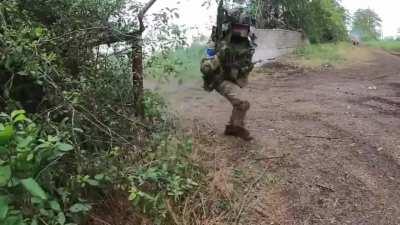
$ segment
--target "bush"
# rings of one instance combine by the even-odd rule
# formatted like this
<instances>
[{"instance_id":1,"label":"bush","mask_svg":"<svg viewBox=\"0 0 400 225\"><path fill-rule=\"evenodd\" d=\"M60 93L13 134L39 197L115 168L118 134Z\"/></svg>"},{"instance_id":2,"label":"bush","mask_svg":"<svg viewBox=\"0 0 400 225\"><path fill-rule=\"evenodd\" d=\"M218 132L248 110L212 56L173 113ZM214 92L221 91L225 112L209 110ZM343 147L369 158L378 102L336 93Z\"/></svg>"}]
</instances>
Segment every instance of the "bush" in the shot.
<instances>
[{"instance_id":1,"label":"bush","mask_svg":"<svg viewBox=\"0 0 400 225\"><path fill-rule=\"evenodd\" d=\"M131 183L129 190L130 194L129 199L144 213L154 218L155 224L160 225L165 224L170 219L168 206L169 202L180 203L188 193L199 185L194 180L199 179L200 174L198 169L191 164L188 156L192 150L192 140L186 137L180 138L166 133L153 139L153 146L156 146L148 156L148 160L153 163L137 168L131 168L129 179Z\"/></svg>"},{"instance_id":2,"label":"bush","mask_svg":"<svg viewBox=\"0 0 400 225\"><path fill-rule=\"evenodd\" d=\"M156 224L164 224L169 219L167 205L169 201L178 203L191 191L197 186L195 180L199 173L196 167L191 164L188 157L192 149L192 140L186 137L179 138L166 126L153 133L152 137L148 139L148 150L142 153L145 158L135 164L125 160L128 155L122 148L115 147L107 153L96 155L79 152L70 142L70 134L66 132L59 132L55 135L51 135L26 117L24 111L15 111L10 115L0 114L0 120L0 223L20 225L25 224L82 224L85 215L92 209L91 204L98 194L88 195L84 193L97 192L104 187L110 186L130 193L129 198L137 209L152 218ZM76 163L68 163L71 159ZM83 167L82 162L86 162Z\"/></svg>"},{"instance_id":3,"label":"bush","mask_svg":"<svg viewBox=\"0 0 400 225\"><path fill-rule=\"evenodd\" d=\"M168 199L181 200L188 191L195 186L190 180L191 170L187 164L188 145L185 138L179 138L162 98L150 92L145 93L145 119L136 118L132 104L133 92L131 65L131 52L118 53L118 44L109 46L115 50L111 56L101 48L93 51L93 43L104 37L104 24L121 15L124 1L82 1L78 0L51 2L43 0L10 0L0 2L0 54L0 79L0 94L0 104L2 115L0 122L0 224L65 225L84 224L92 207L100 204L110 190L133 194L132 188L150 196L159 196L154 207L144 206L140 200L136 207L136 211L142 211L160 221L166 220L165 211L156 208ZM39 86L43 93L29 116L34 120L28 119L24 111L13 111L24 107L23 101L32 102L26 94L17 99L12 93L16 89L32 95L31 83ZM119 32L124 32L124 21L106 24ZM19 78L27 78L27 85L16 88L19 84ZM139 199L131 196L132 201Z\"/></svg>"},{"instance_id":4,"label":"bush","mask_svg":"<svg viewBox=\"0 0 400 225\"><path fill-rule=\"evenodd\" d=\"M25 112L21 110L12 112L11 115L3 114L0 115L0 161L0 223L20 225L25 224L42 224L43 220L48 224L58 224L62 225L66 223L73 224L77 222L74 218L82 212L90 210L90 205L73 198L72 196L66 197L67 193L65 190L67 186L68 181L61 181L55 171L54 167L58 167L58 161L62 161L66 156L72 152L73 147L70 143L68 133L61 133L50 135L36 124L26 117Z\"/></svg>"}]
</instances>

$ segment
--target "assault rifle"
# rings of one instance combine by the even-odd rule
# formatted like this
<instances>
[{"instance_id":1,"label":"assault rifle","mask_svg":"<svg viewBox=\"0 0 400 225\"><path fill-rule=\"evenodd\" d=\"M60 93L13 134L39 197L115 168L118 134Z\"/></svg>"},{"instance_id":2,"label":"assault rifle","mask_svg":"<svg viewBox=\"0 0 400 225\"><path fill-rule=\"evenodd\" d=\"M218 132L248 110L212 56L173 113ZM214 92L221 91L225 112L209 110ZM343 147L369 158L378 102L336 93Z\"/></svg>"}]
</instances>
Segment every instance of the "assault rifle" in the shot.
<instances>
[{"instance_id":1,"label":"assault rifle","mask_svg":"<svg viewBox=\"0 0 400 225\"><path fill-rule=\"evenodd\" d=\"M220 0L219 2L217 14L217 21L216 28L215 32L216 32L215 36L216 40L214 40L216 45L216 49L219 49L221 41L222 41L224 36L223 29L223 25L225 21L225 14L226 12L224 8L224 0Z\"/></svg>"}]
</instances>

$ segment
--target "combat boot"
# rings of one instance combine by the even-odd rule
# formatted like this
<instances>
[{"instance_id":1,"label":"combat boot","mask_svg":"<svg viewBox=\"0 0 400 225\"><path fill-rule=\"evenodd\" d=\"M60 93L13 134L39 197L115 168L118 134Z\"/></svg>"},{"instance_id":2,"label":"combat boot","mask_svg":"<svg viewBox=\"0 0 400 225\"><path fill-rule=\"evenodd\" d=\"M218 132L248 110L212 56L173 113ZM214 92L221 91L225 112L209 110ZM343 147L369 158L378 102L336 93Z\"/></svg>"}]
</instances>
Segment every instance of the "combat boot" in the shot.
<instances>
[{"instance_id":1,"label":"combat boot","mask_svg":"<svg viewBox=\"0 0 400 225\"><path fill-rule=\"evenodd\" d=\"M230 136L232 136L240 138L246 141L250 141L254 139L253 138L250 134L248 130L242 127L231 125L227 125L225 131L225 135Z\"/></svg>"}]
</instances>

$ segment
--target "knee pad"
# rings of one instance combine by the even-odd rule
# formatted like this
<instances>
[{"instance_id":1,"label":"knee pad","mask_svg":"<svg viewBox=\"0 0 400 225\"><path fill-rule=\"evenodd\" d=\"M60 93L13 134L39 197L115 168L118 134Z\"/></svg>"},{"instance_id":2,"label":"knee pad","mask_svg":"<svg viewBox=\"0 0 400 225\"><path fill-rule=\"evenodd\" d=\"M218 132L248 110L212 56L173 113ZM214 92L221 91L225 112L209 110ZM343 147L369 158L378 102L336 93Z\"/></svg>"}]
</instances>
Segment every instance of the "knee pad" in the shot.
<instances>
[{"instance_id":1,"label":"knee pad","mask_svg":"<svg viewBox=\"0 0 400 225\"><path fill-rule=\"evenodd\" d=\"M235 107L236 107L240 110L246 111L249 110L250 106L250 103L247 101L242 101L235 105Z\"/></svg>"}]
</instances>

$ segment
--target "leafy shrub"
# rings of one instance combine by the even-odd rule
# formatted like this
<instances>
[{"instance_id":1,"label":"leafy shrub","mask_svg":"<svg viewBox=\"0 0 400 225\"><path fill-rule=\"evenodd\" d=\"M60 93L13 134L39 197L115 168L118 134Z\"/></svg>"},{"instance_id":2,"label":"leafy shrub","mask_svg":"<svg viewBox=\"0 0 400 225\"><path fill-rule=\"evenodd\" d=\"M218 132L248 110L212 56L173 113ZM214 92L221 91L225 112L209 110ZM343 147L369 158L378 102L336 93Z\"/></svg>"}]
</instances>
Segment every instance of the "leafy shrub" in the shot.
<instances>
[{"instance_id":1,"label":"leafy shrub","mask_svg":"<svg viewBox=\"0 0 400 225\"><path fill-rule=\"evenodd\" d=\"M129 198L135 206L139 207L142 212L152 217L157 225L165 224L165 221L168 220L168 212L167 205L169 201L178 203L191 191L199 185L193 180L197 180L200 171L189 162L191 161L187 158L192 149L192 140L187 138L180 139L167 134L153 140L157 143L157 147L148 155L150 163L138 168L132 168L130 174L129 179L131 183L129 190L130 194Z\"/></svg>"},{"instance_id":2,"label":"leafy shrub","mask_svg":"<svg viewBox=\"0 0 400 225\"><path fill-rule=\"evenodd\" d=\"M40 127L25 116L25 112L21 110L12 112L11 115L3 114L0 115L0 185L0 222L3 224L43 224L45 220L47 224L55 224L64 225L67 221L72 222L72 219L76 213L89 210L91 206L80 203L74 204L66 198L59 197L62 192L55 183L55 177L47 177L43 180L43 174L73 150L73 146L69 144L68 138L65 134L61 133L54 135L50 135L42 131Z\"/></svg>"},{"instance_id":3,"label":"leafy shrub","mask_svg":"<svg viewBox=\"0 0 400 225\"><path fill-rule=\"evenodd\" d=\"M160 119L164 122L166 120L165 116L167 108L166 102L164 100L158 93L149 91L145 91L144 100L144 107L145 117L151 120L155 120Z\"/></svg>"}]
</instances>

